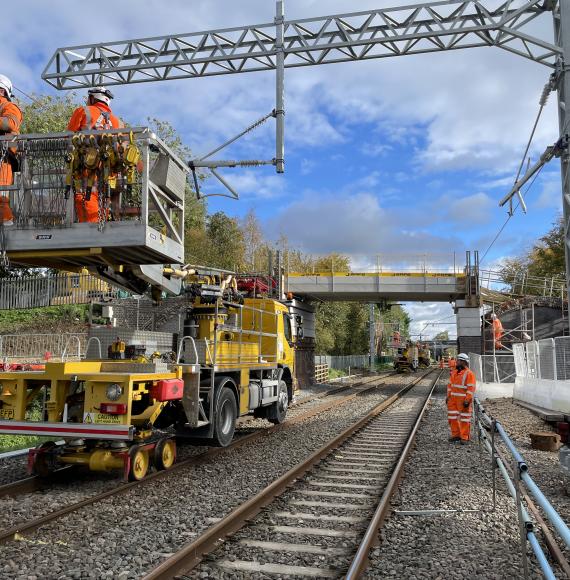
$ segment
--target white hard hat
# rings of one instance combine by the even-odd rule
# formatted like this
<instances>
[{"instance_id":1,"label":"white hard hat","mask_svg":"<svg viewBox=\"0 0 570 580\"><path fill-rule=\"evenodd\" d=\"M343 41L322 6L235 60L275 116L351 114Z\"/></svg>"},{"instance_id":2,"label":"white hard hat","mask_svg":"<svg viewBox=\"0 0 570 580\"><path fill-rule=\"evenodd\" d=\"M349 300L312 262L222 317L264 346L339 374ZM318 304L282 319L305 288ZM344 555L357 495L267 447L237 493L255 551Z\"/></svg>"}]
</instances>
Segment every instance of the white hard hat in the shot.
<instances>
[{"instance_id":1,"label":"white hard hat","mask_svg":"<svg viewBox=\"0 0 570 580\"><path fill-rule=\"evenodd\" d=\"M7 76L0 74L0 89L4 89L6 92L8 97L12 97L12 90L13 86L11 81Z\"/></svg>"},{"instance_id":2,"label":"white hard hat","mask_svg":"<svg viewBox=\"0 0 570 580\"><path fill-rule=\"evenodd\" d=\"M109 105L112 98L113 100L113 95L110 90L103 86L99 86L93 88L88 91L88 96L93 96L96 100L101 101Z\"/></svg>"},{"instance_id":3,"label":"white hard hat","mask_svg":"<svg viewBox=\"0 0 570 580\"><path fill-rule=\"evenodd\" d=\"M470 362L470 360L468 355L464 353L460 353L457 357L457 360L462 360L466 362L468 365Z\"/></svg>"}]
</instances>

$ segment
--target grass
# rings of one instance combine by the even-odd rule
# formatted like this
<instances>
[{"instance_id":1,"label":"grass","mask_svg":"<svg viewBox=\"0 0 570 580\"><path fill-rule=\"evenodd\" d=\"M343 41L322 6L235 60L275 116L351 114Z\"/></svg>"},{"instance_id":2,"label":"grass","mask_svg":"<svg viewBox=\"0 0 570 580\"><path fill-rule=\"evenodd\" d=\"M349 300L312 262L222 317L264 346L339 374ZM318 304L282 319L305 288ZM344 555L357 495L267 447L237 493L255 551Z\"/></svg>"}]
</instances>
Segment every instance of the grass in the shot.
<instances>
[{"instance_id":1,"label":"grass","mask_svg":"<svg viewBox=\"0 0 570 580\"><path fill-rule=\"evenodd\" d=\"M347 370L329 369L329 380L332 379L339 378L347 375Z\"/></svg>"},{"instance_id":2,"label":"grass","mask_svg":"<svg viewBox=\"0 0 570 580\"><path fill-rule=\"evenodd\" d=\"M42 442L50 440L51 438L34 436L6 435L2 435L0 438L0 453L33 447Z\"/></svg>"}]
</instances>

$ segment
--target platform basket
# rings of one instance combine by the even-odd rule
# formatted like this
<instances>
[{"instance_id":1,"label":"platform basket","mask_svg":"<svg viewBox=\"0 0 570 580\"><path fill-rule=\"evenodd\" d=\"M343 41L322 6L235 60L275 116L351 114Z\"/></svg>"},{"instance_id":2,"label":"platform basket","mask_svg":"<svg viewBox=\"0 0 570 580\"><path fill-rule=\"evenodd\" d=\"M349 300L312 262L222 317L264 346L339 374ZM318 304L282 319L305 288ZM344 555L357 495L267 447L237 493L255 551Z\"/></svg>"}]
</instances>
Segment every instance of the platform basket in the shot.
<instances>
[{"instance_id":1,"label":"platform basket","mask_svg":"<svg viewBox=\"0 0 570 580\"><path fill-rule=\"evenodd\" d=\"M12 264L39 267L75 268L122 264L128 265L182 263L184 259L184 198L188 168L165 144L146 127L127 130L87 131L76 134L70 132L39 135L24 135L0 138L0 160L7 160L8 151L14 152L19 166L12 185L0 185L0 195L9 198L14 215L14 225L3 227L3 234L0 238L0 251L5 252ZM116 151L118 161L112 166L104 166L102 160L97 169L79 179L71 169L70 157L77 149L78 138L103 151L102 144L107 140ZM78 206L86 190L97 197L99 204L98 220L91 223L79 223ZM129 173L126 164L120 162L122 149L128 145L131 131L134 143L140 151L140 160Z\"/></svg>"}]
</instances>

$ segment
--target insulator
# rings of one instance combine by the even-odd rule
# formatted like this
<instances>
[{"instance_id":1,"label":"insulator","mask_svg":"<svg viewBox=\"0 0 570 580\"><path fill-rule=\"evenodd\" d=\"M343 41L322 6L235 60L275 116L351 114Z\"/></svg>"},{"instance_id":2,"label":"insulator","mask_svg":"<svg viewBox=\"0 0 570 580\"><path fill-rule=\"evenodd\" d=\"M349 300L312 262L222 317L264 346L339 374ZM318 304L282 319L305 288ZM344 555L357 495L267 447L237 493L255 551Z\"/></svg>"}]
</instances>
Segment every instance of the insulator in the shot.
<instances>
[{"instance_id":1,"label":"insulator","mask_svg":"<svg viewBox=\"0 0 570 580\"><path fill-rule=\"evenodd\" d=\"M550 83L546 83L543 89L539 102L540 106L545 106L548 100L550 93L552 89Z\"/></svg>"}]
</instances>

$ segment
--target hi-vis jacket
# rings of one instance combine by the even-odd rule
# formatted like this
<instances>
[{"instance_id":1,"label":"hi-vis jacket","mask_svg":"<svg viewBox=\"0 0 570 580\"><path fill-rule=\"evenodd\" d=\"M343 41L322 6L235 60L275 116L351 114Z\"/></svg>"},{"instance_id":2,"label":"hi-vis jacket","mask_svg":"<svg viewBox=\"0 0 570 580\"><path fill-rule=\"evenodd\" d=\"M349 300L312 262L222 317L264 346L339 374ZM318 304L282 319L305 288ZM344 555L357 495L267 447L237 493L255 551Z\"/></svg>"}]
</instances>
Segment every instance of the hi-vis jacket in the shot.
<instances>
[{"instance_id":1,"label":"hi-vis jacket","mask_svg":"<svg viewBox=\"0 0 570 580\"><path fill-rule=\"evenodd\" d=\"M454 401L458 404L467 401L470 405L475 395L476 385L476 380L474 372L467 368L459 371L453 371L451 374L450 381L448 384L447 392L448 402Z\"/></svg>"}]
</instances>

